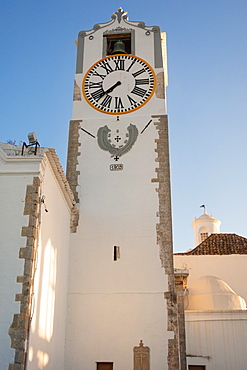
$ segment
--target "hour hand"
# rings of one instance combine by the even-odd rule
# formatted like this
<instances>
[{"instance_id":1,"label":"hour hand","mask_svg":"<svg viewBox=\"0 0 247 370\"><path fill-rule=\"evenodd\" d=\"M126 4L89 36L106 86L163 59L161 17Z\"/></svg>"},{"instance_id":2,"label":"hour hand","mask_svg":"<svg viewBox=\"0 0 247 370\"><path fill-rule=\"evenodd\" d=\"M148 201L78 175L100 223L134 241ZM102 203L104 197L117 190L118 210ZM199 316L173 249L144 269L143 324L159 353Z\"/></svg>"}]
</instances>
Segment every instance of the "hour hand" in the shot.
<instances>
[{"instance_id":1,"label":"hour hand","mask_svg":"<svg viewBox=\"0 0 247 370\"><path fill-rule=\"evenodd\" d=\"M121 81L117 81L115 84L101 94L100 98L107 94L112 92L117 86L121 85Z\"/></svg>"}]
</instances>

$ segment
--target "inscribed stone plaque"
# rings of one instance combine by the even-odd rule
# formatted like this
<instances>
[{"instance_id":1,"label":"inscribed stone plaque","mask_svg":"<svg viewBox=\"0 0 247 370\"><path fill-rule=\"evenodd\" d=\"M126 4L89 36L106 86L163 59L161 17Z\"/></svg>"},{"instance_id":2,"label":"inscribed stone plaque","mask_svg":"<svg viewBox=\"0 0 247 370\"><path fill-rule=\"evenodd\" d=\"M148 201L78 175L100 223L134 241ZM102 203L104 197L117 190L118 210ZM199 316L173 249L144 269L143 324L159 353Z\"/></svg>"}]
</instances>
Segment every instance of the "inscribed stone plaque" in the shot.
<instances>
[{"instance_id":1,"label":"inscribed stone plaque","mask_svg":"<svg viewBox=\"0 0 247 370\"><path fill-rule=\"evenodd\" d=\"M134 370L150 370L150 351L149 347L145 346L143 346L143 343L141 339L138 347L134 347Z\"/></svg>"}]
</instances>

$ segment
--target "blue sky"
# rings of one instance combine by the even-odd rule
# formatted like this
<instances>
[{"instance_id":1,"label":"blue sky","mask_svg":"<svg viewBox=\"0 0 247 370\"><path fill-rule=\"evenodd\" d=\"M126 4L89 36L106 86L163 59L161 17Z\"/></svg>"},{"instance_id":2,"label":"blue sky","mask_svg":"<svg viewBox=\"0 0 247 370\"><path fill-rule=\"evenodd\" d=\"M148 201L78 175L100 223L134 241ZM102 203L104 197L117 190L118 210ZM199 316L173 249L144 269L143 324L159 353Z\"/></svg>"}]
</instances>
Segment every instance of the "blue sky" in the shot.
<instances>
[{"instance_id":1,"label":"blue sky","mask_svg":"<svg viewBox=\"0 0 247 370\"><path fill-rule=\"evenodd\" d=\"M243 0L207 0L122 1L92 2L69 0L45 0L41 2L30 0L9 0L1 3L0 10L1 55L0 92L1 101L0 118L0 141L5 142L10 139L18 142L27 140L27 132L36 131L41 146L55 147L64 168L66 164L67 140L69 123L72 109L73 78L75 70L76 48L74 42L80 30L91 29L95 23L109 21L113 12L120 6L127 12L131 21L143 21L148 25L159 25L163 31L167 31L169 85L167 91L170 138L174 244L174 251L183 251L193 247L193 231L190 225L194 218L202 213L201 204L206 204L208 213L212 212L214 216L222 221L221 232L231 232L247 237L246 220L247 147L246 143L247 131L246 119L247 113L247 2Z\"/></svg>"}]
</instances>

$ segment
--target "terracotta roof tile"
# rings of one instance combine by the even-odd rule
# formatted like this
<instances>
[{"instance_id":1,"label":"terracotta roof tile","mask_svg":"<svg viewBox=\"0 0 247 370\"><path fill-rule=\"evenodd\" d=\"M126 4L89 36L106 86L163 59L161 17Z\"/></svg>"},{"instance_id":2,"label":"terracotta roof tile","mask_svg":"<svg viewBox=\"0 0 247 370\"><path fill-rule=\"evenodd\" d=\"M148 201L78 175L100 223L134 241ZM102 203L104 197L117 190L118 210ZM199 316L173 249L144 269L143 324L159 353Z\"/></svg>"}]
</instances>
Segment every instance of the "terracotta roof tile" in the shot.
<instances>
[{"instance_id":1,"label":"terracotta roof tile","mask_svg":"<svg viewBox=\"0 0 247 370\"><path fill-rule=\"evenodd\" d=\"M247 254L247 238L234 234L212 234L195 248L189 252L183 253L176 253L176 255L219 255L242 254Z\"/></svg>"}]
</instances>

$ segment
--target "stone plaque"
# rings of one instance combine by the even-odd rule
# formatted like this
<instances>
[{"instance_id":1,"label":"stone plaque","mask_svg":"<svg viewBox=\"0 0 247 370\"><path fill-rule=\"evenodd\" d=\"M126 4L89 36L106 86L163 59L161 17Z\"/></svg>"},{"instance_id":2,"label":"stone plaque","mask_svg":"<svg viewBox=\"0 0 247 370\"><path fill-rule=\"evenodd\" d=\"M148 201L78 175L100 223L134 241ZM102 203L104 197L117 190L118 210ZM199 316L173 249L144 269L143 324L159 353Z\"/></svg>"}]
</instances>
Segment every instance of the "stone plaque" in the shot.
<instances>
[{"instance_id":1,"label":"stone plaque","mask_svg":"<svg viewBox=\"0 0 247 370\"><path fill-rule=\"evenodd\" d=\"M145 346L143 346L143 342L141 339L138 347L134 347L134 370L150 370L150 351L149 347Z\"/></svg>"}]
</instances>

